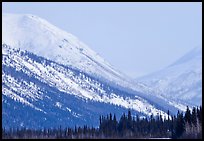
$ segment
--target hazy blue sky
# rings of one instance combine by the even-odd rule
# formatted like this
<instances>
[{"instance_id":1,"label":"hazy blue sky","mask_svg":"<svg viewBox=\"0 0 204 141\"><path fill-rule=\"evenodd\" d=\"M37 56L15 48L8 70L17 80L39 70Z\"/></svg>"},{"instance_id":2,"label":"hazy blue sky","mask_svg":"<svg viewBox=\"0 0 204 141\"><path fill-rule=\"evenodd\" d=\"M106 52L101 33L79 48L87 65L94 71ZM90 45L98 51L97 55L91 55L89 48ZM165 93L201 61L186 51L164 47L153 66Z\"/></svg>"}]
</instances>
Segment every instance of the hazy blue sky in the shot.
<instances>
[{"instance_id":1,"label":"hazy blue sky","mask_svg":"<svg viewBox=\"0 0 204 141\"><path fill-rule=\"evenodd\" d=\"M130 3L55 3L21 3L7 3L3 2L3 13L12 13L33 14L41 17L58 27L76 36L108 61L119 70L134 78L150 73L165 67L172 63L193 48L202 44L202 3Z\"/></svg>"}]
</instances>

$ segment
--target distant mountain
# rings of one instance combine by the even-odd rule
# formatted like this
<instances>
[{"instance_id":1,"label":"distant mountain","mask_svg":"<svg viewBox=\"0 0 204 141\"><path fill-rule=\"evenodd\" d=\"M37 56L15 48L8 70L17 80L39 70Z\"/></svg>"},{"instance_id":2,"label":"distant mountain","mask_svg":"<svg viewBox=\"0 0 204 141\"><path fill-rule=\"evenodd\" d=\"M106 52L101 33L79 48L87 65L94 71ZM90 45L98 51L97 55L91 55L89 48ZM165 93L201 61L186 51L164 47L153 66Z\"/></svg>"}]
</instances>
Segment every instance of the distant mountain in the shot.
<instances>
[{"instance_id":1,"label":"distant mountain","mask_svg":"<svg viewBox=\"0 0 204 141\"><path fill-rule=\"evenodd\" d=\"M184 102L190 105L197 106L201 105L202 103L202 48L200 47L196 47L182 57L178 60L169 66L157 72L155 72L146 76L136 79L136 82L140 82L153 89L156 94L157 94L175 101L179 100Z\"/></svg>"},{"instance_id":2,"label":"distant mountain","mask_svg":"<svg viewBox=\"0 0 204 141\"><path fill-rule=\"evenodd\" d=\"M183 109L183 105L174 101L170 101L161 97L150 95L152 90L142 84L133 82L130 78L113 68L110 64L71 34L63 31L44 20L34 15L25 15L3 14L2 23L3 32L2 35L2 111L2 119L3 127L23 127L36 128L66 126L85 125L94 126L98 125L98 119L99 115L104 115L111 112L120 115L128 109L132 109L134 113L144 116L153 114L155 116L159 114L166 118L168 109L172 114L177 112L178 109Z\"/></svg>"}]
</instances>

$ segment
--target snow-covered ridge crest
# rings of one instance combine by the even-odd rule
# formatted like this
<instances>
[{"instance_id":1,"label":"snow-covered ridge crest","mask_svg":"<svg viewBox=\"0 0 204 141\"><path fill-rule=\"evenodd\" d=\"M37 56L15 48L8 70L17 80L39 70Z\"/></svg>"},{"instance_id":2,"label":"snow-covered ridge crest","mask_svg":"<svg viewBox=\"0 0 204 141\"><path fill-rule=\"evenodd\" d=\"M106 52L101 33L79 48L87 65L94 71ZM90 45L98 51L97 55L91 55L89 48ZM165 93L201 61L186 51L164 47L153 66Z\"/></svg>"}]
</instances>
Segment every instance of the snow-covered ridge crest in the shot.
<instances>
[{"instance_id":1,"label":"snow-covered ridge crest","mask_svg":"<svg viewBox=\"0 0 204 141\"><path fill-rule=\"evenodd\" d=\"M73 35L62 30L51 24L45 20L39 17L29 14L22 15L18 14L3 14L2 26L3 32L2 42L15 48L20 48L24 50L28 50L29 51L57 62L66 65L71 65L82 70L96 75L103 76L107 79L107 78L112 81L119 79L126 79L123 75L111 67L111 65L101 57ZM111 76L116 76L114 77Z\"/></svg>"}]
</instances>

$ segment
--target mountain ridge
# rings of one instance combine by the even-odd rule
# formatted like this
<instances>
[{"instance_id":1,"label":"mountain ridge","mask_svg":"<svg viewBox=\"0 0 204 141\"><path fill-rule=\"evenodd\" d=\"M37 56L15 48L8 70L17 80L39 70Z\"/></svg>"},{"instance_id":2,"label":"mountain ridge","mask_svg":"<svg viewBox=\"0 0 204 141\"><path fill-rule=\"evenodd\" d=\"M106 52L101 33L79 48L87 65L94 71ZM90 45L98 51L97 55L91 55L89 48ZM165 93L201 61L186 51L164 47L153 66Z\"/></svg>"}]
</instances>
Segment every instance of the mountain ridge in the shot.
<instances>
[{"instance_id":1,"label":"mountain ridge","mask_svg":"<svg viewBox=\"0 0 204 141\"><path fill-rule=\"evenodd\" d=\"M139 82L153 88L155 92L156 93L165 97L170 98L176 100L178 99L183 101L191 105L198 106L202 103L202 48L199 46L194 48L188 52L176 61L170 65L165 68L145 76L136 79L136 82Z\"/></svg>"},{"instance_id":2,"label":"mountain ridge","mask_svg":"<svg viewBox=\"0 0 204 141\"><path fill-rule=\"evenodd\" d=\"M96 118L101 114L114 111L119 115L126 109L131 109L135 112L143 116L150 116L152 113L155 117L160 113L163 117L167 117L167 109L173 114L179 109L185 110L183 105L174 101L170 101L162 97L158 97L151 94L152 90L141 83L132 83L133 81L113 68L111 65L75 37L63 31L59 30L42 19L36 16L28 15L3 14L2 51L3 58L2 61L2 94L3 116L2 121L3 125L8 127L12 125L19 126L39 127L44 126L58 126L66 121L66 125L74 126L74 124L80 125L83 123L96 125L97 121L91 121ZM21 120L22 114L26 116ZM39 118L41 120L35 121Z\"/></svg>"}]
</instances>

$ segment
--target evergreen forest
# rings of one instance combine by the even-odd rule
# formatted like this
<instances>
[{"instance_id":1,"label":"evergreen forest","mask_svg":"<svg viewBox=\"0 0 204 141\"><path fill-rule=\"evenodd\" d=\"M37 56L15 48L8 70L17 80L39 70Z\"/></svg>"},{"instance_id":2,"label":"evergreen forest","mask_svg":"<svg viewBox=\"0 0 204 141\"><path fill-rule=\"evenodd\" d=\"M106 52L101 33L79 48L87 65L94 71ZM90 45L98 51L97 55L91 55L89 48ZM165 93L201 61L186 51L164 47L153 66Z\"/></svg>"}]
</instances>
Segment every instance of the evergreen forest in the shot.
<instances>
[{"instance_id":1,"label":"evergreen forest","mask_svg":"<svg viewBox=\"0 0 204 141\"><path fill-rule=\"evenodd\" d=\"M164 119L161 115L155 116L151 115L150 117L146 118L142 118L137 115L135 116L131 115L131 110L127 110L127 114L123 113L118 121L114 113L110 113L106 115L101 115L99 118L99 127L89 127L85 125L83 127L79 127L75 126L75 128L71 128L67 127L62 129L61 126L54 129L36 129L18 128L14 128L6 129L2 127L2 139L19 139L17 138L25 139L29 138L38 139L40 138L45 139L112 139L123 138L130 139L134 138L134 139L138 138L142 139L155 138L160 138L183 139L202 139L202 106L198 107L194 107L191 111L187 105L186 111L182 112L178 111L176 115L170 115L168 110L168 117Z\"/></svg>"}]
</instances>

